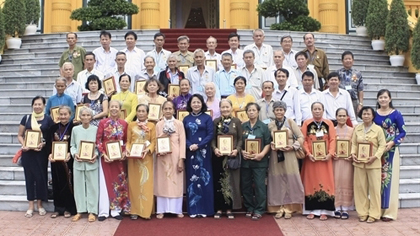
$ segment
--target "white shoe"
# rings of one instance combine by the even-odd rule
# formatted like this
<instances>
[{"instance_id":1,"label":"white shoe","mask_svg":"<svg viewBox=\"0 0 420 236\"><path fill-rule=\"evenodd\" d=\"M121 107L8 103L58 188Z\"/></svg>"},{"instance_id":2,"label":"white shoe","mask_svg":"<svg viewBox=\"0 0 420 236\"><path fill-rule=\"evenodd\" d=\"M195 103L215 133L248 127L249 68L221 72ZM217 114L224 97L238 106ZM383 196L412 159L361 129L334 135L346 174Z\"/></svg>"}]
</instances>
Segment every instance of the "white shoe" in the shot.
<instances>
[{"instance_id":1,"label":"white shoe","mask_svg":"<svg viewBox=\"0 0 420 236\"><path fill-rule=\"evenodd\" d=\"M198 216L195 214L193 215L188 216L191 218L196 218Z\"/></svg>"}]
</instances>

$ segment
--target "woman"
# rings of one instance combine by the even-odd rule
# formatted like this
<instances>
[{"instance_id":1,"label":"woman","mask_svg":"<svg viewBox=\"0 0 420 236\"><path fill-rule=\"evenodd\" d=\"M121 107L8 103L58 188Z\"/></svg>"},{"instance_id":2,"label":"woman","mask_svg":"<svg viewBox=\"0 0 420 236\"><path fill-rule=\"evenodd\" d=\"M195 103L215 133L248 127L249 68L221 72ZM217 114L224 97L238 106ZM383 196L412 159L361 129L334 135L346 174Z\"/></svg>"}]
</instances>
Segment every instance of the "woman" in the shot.
<instances>
[{"instance_id":1,"label":"woman","mask_svg":"<svg viewBox=\"0 0 420 236\"><path fill-rule=\"evenodd\" d=\"M294 150L299 149L303 143L303 136L298 126L292 119L288 119L285 115L287 108L287 104L282 101L277 101L273 103L273 112L275 116L275 120L269 123L268 127L271 133L271 136L274 141L274 132L278 130L285 130L287 133L287 143L285 147L276 149L273 141L271 144L271 151L268 169L268 187L267 191L268 199L268 210L276 213L275 218L279 219L284 216L285 219L291 219L293 211L300 211L304 200L304 191L300 176L299 165ZM296 142L294 141L293 136L297 138Z\"/></svg>"},{"instance_id":2,"label":"woman","mask_svg":"<svg viewBox=\"0 0 420 236\"><path fill-rule=\"evenodd\" d=\"M131 82L131 77L127 74L122 74L119 79L119 83L121 91L118 93L112 96L111 100L114 100L119 101L122 105L122 110L125 110L126 115L125 121L128 122L132 121L135 116L136 112L136 110L135 109L138 103L137 95L129 91L130 86Z\"/></svg>"},{"instance_id":3,"label":"woman","mask_svg":"<svg viewBox=\"0 0 420 236\"><path fill-rule=\"evenodd\" d=\"M145 84L145 89L144 89L146 93L145 95L138 95L138 104L142 104L147 105L150 103L159 104L163 104L166 100L166 98L158 94L163 88L162 84L160 84L158 80L154 78L150 78L152 79L147 80Z\"/></svg>"},{"instance_id":4,"label":"woman","mask_svg":"<svg viewBox=\"0 0 420 236\"><path fill-rule=\"evenodd\" d=\"M334 174L335 196L335 212L334 214L336 218L346 219L350 218L349 217L348 211L353 209L353 171L352 158L350 155L346 157L337 157L339 153L335 152L333 158L333 170ZM350 141L353 133L353 128L346 125L348 118L348 114L347 110L343 108L339 108L336 112L336 119L338 123L336 127L336 136L337 140L346 140ZM340 151L340 146L336 148Z\"/></svg>"},{"instance_id":5,"label":"woman","mask_svg":"<svg viewBox=\"0 0 420 236\"><path fill-rule=\"evenodd\" d=\"M155 179L154 191L157 201L156 217L161 220L164 216L164 213L169 213L176 214L179 219L185 216L182 213L183 194L184 184L183 175L184 177L184 162L186 155L186 139L183 123L173 117L175 110L174 104L170 101L166 101L163 105L163 120L159 121L156 126L156 134L157 138L162 137L170 137L171 145L171 153L157 153Z\"/></svg>"},{"instance_id":6,"label":"woman","mask_svg":"<svg viewBox=\"0 0 420 236\"><path fill-rule=\"evenodd\" d=\"M119 118L121 109L121 102L112 99L109 104L110 117L100 121L96 137L96 145L102 158L100 164L100 184L99 221L105 220L109 215L109 210L111 210L111 216L118 220L122 219L121 213L125 213L130 212L130 202L128 192L128 186L126 178L126 165L125 156L120 160L111 160L108 156L106 145L108 141L120 141L122 152L125 152L125 144L127 137L127 123L123 120Z\"/></svg>"},{"instance_id":7,"label":"woman","mask_svg":"<svg viewBox=\"0 0 420 236\"><path fill-rule=\"evenodd\" d=\"M50 129L52 142L56 141L67 142L68 144L68 150L66 150L66 157L64 161L55 161L52 154L49 155L49 159L51 163L51 170L53 190L54 208L54 213L51 214L51 218L55 218L60 215L64 215L65 218L69 218L72 215L76 214L76 207L73 192L73 184L74 182L72 177L73 169L73 161L70 157L70 136L73 128L73 124L70 120L71 116L71 108L67 106L59 106L59 116L60 122L53 125Z\"/></svg>"},{"instance_id":8,"label":"woman","mask_svg":"<svg viewBox=\"0 0 420 236\"><path fill-rule=\"evenodd\" d=\"M187 211L191 218L194 218L198 216L203 217L214 214L213 181L211 159L211 142L213 138L213 125L212 118L204 112L207 111L207 107L202 96L198 94L194 94L189 100L187 106L187 111L191 113L183 119L183 123L185 128L187 153L186 158L187 207Z\"/></svg>"},{"instance_id":9,"label":"woman","mask_svg":"<svg viewBox=\"0 0 420 236\"><path fill-rule=\"evenodd\" d=\"M372 223L380 219L381 213L381 158L386 149L386 142L384 133L381 127L377 125L373 122L375 115L373 108L369 107L363 107L359 112L358 116L363 120L363 123L356 126L352 138L352 145L351 152L354 168L354 196L356 209L360 222L365 222ZM359 157L357 155L359 142L369 142L371 145L371 156L364 162L358 160Z\"/></svg>"},{"instance_id":10,"label":"woman","mask_svg":"<svg viewBox=\"0 0 420 236\"><path fill-rule=\"evenodd\" d=\"M232 102L226 99L222 99L220 103L221 117L216 118L214 121L214 129L215 135L212 142L212 147L215 154L212 165L213 169L214 201L215 205L214 207L216 212L214 218L218 219L221 218L222 212L225 211L228 219L235 219L231 209L240 209L242 206L241 202L240 183L240 170L229 169L227 163L229 158L237 158L242 149L242 128L240 120L232 116ZM218 146L219 145L217 140L219 135L232 135L232 143L233 149L230 155L222 154Z\"/></svg>"},{"instance_id":11,"label":"woman","mask_svg":"<svg viewBox=\"0 0 420 236\"><path fill-rule=\"evenodd\" d=\"M247 84L245 77L241 76L239 76L235 78L234 83L236 93L231 95L226 98L231 101L233 105L233 115L235 118L235 112L244 110L248 103L255 103L255 99L252 95L248 94L245 93L246 84Z\"/></svg>"},{"instance_id":12,"label":"woman","mask_svg":"<svg viewBox=\"0 0 420 236\"><path fill-rule=\"evenodd\" d=\"M92 160L88 161L82 161L79 156L80 145L81 141L95 142L96 140L97 126L92 125L93 110L84 106L80 111L79 115L82 125L76 127L72 130L71 137L71 154L74 158L73 168L74 186L74 194L77 210L77 214L72 219L73 223L81 219L83 213L88 212L88 222L94 222L98 214L99 194L99 161L97 161L98 153L95 147L93 152L94 152Z\"/></svg>"},{"instance_id":13,"label":"woman","mask_svg":"<svg viewBox=\"0 0 420 236\"><path fill-rule=\"evenodd\" d=\"M382 88L377 95L377 109L374 120L375 124L382 127L385 132L386 144L383 163L382 162L381 205L382 210L381 219L386 222L397 219L398 207L399 203L398 199L399 191L399 172L400 160L399 149L398 147L404 139L406 135L405 123L401 112L395 109L392 104L390 91Z\"/></svg>"},{"instance_id":14,"label":"woman","mask_svg":"<svg viewBox=\"0 0 420 236\"><path fill-rule=\"evenodd\" d=\"M187 108L187 104L190 99L193 96L188 92L190 92L191 86L191 82L187 79L184 78L179 81L180 87L180 95L174 99L173 100L176 110L186 110Z\"/></svg>"},{"instance_id":15,"label":"woman","mask_svg":"<svg viewBox=\"0 0 420 236\"><path fill-rule=\"evenodd\" d=\"M92 118L91 124L95 126L98 126L100 120L104 118L108 115L108 97L104 94L98 91L102 89L102 87L101 82L98 76L94 75L90 75L87 80L85 86L88 91L89 89L89 93L83 97L83 99L82 103L83 103L91 109L94 113L93 117Z\"/></svg>"},{"instance_id":16,"label":"woman","mask_svg":"<svg viewBox=\"0 0 420 236\"><path fill-rule=\"evenodd\" d=\"M243 160L241 164L241 185L244 201L244 205L246 209L246 217L252 217L252 220L259 220L266 209L266 196L267 198L265 180L267 172L268 162L268 157L267 155L270 149L271 137L267 125L258 119L260 108L258 104L251 102L246 105L245 108L249 121L242 124L243 134L242 140L244 141L245 150L242 151ZM258 139L260 140L260 150L256 150L256 153L246 149L247 139L251 140ZM254 190L255 192L255 202L254 199ZM253 184L255 188L253 190Z\"/></svg>"},{"instance_id":17,"label":"woman","mask_svg":"<svg viewBox=\"0 0 420 236\"><path fill-rule=\"evenodd\" d=\"M138 80L148 80L154 78L152 79L157 79L157 75L154 70L155 64L155 60L152 56L148 55L144 58L144 66L145 68L140 75L140 79Z\"/></svg>"},{"instance_id":18,"label":"woman","mask_svg":"<svg viewBox=\"0 0 420 236\"><path fill-rule=\"evenodd\" d=\"M69 107L70 107L72 117L69 119L73 119L75 109L74 108L74 104L72 98L68 95L64 93L67 86L67 81L64 77L60 77L55 80L55 86L54 86L57 92L56 94L51 96L48 100L46 105L45 112L46 115L50 116L50 109L54 107L57 107L61 105L65 105Z\"/></svg>"},{"instance_id":19,"label":"woman","mask_svg":"<svg viewBox=\"0 0 420 236\"><path fill-rule=\"evenodd\" d=\"M29 202L29 207L24 216L28 218L33 217L34 205L35 196L36 197L39 215L44 216L46 212L42 205L42 201L47 201L47 181L48 183L47 175L48 157L51 145L51 141L49 128L53 125L52 119L44 113L46 101L42 96L37 96L32 99L32 115L25 115L21 120L18 133L18 140L22 147L22 153L21 160L24 171L27 199ZM41 131L41 141L36 149L30 149L25 146L25 140L24 138L26 129L27 130Z\"/></svg>"},{"instance_id":20,"label":"woman","mask_svg":"<svg viewBox=\"0 0 420 236\"><path fill-rule=\"evenodd\" d=\"M127 135L127 156L130 156L130 151L133 143L143 143L145 146L142 154L142 158L129 158L128 161L129 190L131 205L131 219L135 220L139 216L145 219L150 219L154 204L153 189L153 181L154 173L153 168L154 164L153 155L155 148L156 141L155 124L147 121L148 111L148 106L143 104L139 104L136 109L136 118L129 125Z\"/></svg>"},{"instance_id":21,"label":"woman","mask_svg":"<svg viewBox=\"0 0 420 236\"><path fill-rule=\"evenodd\" d=\"M168 66L167 66L166 70L161 71L159 75L159 82L163 85L164 89L159 93L163 96L168 98L168 100L172 100L176 97L174 96L168 96L168 90L169 84L171 84L178 85L180 81L181 80L185 78L185 76L183 72L178 70L176 66L177 62L177 56L174 54L172 54L168 57L167 62Z\"/></svg>"},{"instance_id":22,"label":"woman","mask_svg":"<svg viewBox=\"0 0 420 236\"><path fill-rule=\"evenodd\" d=\"M335 205L334 201L335 195L333 170L331 157L334 155L336 147L336 134L333 123L329 120L323 118L324 108L323 104L319 102L315 102L311 105L311 109L313 118L305 120L301 129L304 136L304 147L307 152L307 156L304 160L301 174L305 197L304 210L303 214L307 215L307 219L312 220L315 216L320 216L320 220L324 221L328 219L328 215L334 216ZM319 144L315 144L322 149L313 154L313 141L324 141L325 149ZM323 157L316 160L313 156L318 156L321 152Z\"/></svg>"},{"instance_id":23,"label":"woman","mask_svg":"<svg viewBox=\"0 0 420 236\"><path fill-rule=\"evenodd\" d=\"M215 97L216 93L216 87L214 83L212 82L208 82L210 83L205 84L205 91L207 98L206 104L208 108L208 109L212 111L212 118L213 120L219 117L220 117L220 110L219 103L220 103L219 99Z\"/></svg>"}]
</instances>

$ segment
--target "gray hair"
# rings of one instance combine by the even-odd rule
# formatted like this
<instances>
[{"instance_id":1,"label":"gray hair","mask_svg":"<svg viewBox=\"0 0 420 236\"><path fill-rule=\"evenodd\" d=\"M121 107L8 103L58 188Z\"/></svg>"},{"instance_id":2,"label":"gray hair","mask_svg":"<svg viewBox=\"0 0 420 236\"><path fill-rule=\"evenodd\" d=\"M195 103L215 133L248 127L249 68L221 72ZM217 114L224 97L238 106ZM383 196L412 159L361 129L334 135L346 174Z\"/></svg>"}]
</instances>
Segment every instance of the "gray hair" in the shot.
<instances>
[{"instance_id":1,"label":"gray hair","mask_svg":"<svg viewBox=\"0 0 420 236\"><path fill-rule=\"evenodd\" d=\"M155 64L155 58L153 56L149 55L147 55L146 57L145 55L144 62L145 63L147 58L151 58Z\"/></svg>"},{"instance_id":2,"label":"gray hair","mask_svg":"<svg viewBox=\"0 0 420 236\"><path fill-rule=\"evenodd\" d=\"M217 39L215 37L211 36L210 37L206 39L206 42L207 44L209 39L214 39L217 44Z\"/></svg>"},{"instance_id":3,"label":"gray hair","mask_svg":"<svg viewBox=\"0 0 420 236\"><path fill-rule=\"evenodd\" d=\"M88 112L91 116L92 118L93 116L93 110L88 107L85 106L81 108L79 113L79 117L80 119L83 113L84 112Z\"/></svg>"},{"instance_id":4,"label":"gray hair","mask_svg":"<svg viewBox=\"0 0 420 236\"><path fill-rule=\"evenodd\" d=\"M65 105L60 105L59 107L59 111L63 109L67 110L70 115L72 114L72 111L70 107Z\"/></svg>"},{"instance_id":5,"label":"gray hair","mask_svg":"<svg viewBox=\"0 0 420 236\"><path fill-rule=\"evenodd\" d=\"M74 65L70 62L64 62L62 66L62 69L63 71L66 65L70 65L74 72Z\"/></svg>"},{"instance_id":6,"label":"gray hair","mask_svg":"<svg viewBox=\"0 0 420 236\"><path fill-rule=\"evenodd\" d=\"M118 103L119 107L120 110L122 107L122 103L120 101L116 100L110 100L109 103L109 108L113 102L114 102Z\"/></svg>"},{"instance_id":7,"label":"gray hair","mask_svg":"<svg viewBox=\"0 0 420 236\"><path fill-rule=\"evenodd\" d=\"M247 49L249 50L245 50L243 53L243 57L245 57L245 54L252 53L252 54L255 59L255 54L253 50Z\"/></svg>"},{"instance_id":8,"label":"gray hair","mask_svg":"<svg viewBox=\"0 0 420 236\"><path fill-rule=\"evenodd\" d=\"M231 107L233 107L232 103L233 102L225 98L223 99L221 99L219 103L219 109L221 106L222 102L228 102L229 103Z\"/></svg>"},{"instance_id":9,"label":"gray hair","mask_svg":"<svg viewBox=\"0 0 420 236\"><path fill-rule=\"evenodd\" d=\"M264 37L265 33L264 30L260 29L257 29L253 30L253 35L257 32L261 32L263 35Z\"/></svg>"},{"instance_id":10,"label":"gray hair","mask_svg":"<svg viewBox=\"0 0 420 236\"><path fill-rule=\"evenodd\" d=\"M273 112L274 112L276 108L280 108L284 109L285 112L287 109L287 104L283 101L275 101L273 104Z\"/></svg>"},{"instance_id":11,"label":"gray hair","mask_svg":"<svg viewBox=\"0 0 420 236\"><path fill-rule=\"evenodd\" d=\"M201 54L202 52L204 56L205 54L205 53L203 49L199 48L195 50L193 54L194 54L194 58L196 55L196 54L201 52Z\"/></svg>"},{"instance_id":12,"label":"gray hair","mask_svg":"<svg viewBox=\"0 0 420 236\"><path fill-rule=\"evenodd\" d=\"M66 78L59 76L61 77L56 78L55 83L55 84L60 81L64 82L66 85L67 81Z\"/></svg>"},{"instance_id":13,"label":"gray hair","mask_svg":"<svg viewBox=\"0 0 420 236\"><path fill-rule=\"evenodd\" d=\"M172 53L172 54L169 55L167 59L167 61L168 63L170 59L173 58L177 61L178 59L177 55Z\"/></svg>"},{"instance_id":14,"label":"gray hair","mask_svg":"<svg viewBox=\"0 0 420 236\"><path fill-rule=\"evenodd\" d=\"M216 91L216 86L214 82L209 82L205 84L204 87L206 88L210 86L212 86Z\"/></svg>"},{"instance_id":15,"label":"gray hair","mask_svg":"<svg viewBox=\"0 0 420 236\"><path fill-rule=\"evenodd\" d=\"M188 36L184 35L181 36L180 35L177 39L177 42L179 42L183 40L187 40L188 44L190 41L190 40Z\"/></svg>"}]
</instances>

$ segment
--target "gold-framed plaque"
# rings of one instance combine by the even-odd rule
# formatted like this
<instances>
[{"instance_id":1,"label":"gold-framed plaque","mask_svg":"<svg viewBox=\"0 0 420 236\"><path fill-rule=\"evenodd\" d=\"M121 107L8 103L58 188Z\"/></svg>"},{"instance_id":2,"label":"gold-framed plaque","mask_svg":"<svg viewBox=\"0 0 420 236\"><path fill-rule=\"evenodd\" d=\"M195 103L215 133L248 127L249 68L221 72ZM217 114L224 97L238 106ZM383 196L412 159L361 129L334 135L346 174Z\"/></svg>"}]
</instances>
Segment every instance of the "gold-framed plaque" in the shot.
<instances>
[{"instance_id":1,"label":"gold-framed plaque","mask_svg":"<svg viewBox=\"0 0 420 236\"><path fill-rule=\"evenodd\" d=\"M239 111L235 111L235 115L237 119L238 118L241 122L242 123L243 123L249 120L248 116L245 110L241 110Z\"/></svg>"},{"instance_id":2,"label":"gold-framed plaque","mask_svg":"<svg viewBox=\"0 0 420 236\"><path fill-rule=\"evenodd\" d=\"M173 96L178 97L180 94L180 86L175 84L169 84L168 87L168 96L171 97Z\"/></svg>"},{"instance_id":3,"label":"gold-framed plaque","mask_svg":"<svg viewBox=\"0 0 420 236\"><path fill-rule=\"evenodd\" d=\"M145 93L144 87L146 83L146 80L137 80L135 83L135 93L138 95L144 95Z\"/></svg>"},{"instance_id":4,"label":"gold-framed plaque","mask_svg":"<svg viewBox=\"0 0 420 236\"><path fill-rule=\"evenodd\" d=\"M177 119L182 122L185 117L189 115L189 112L185 110L177 110Z\"/></svg>"},{"instance_id":5,"label":"gold-framed plaque","mask_svg":"<svg viewBox=\"0 0 420 236\"><path fill-rule=\"evenodd\" d=\"M233 149L233 136L231 135L218 135L217 138L217 146L219 150L222 155L229 155L232 153Z\"/></svg>"},{"instance_id":6,"label":"gold-framed plaque","mask_svg":"<svg viewBox=\"0 0 420 236\"><path fill-rule=\"evenodd\" d=\"M148 120L154 121L158 121L160 119L161 115L161 104L151 103L149 103L149 107Z\"/></svg>"},{"instance_id":7,"label":"gold-framed plaque","mask_svg":"<svg viewBox=\"0 0 420 236\"><path fill-rule=\"evenodd\" d=\"M92 160L94 156L95 146L95 142L91 141L87 141L81 140L80 142L79 155L79 159L83 161L90 161Z\"/></svg>"},{"instance_id":8,"label":"gold-framed plaque","mask_svg":"<svg viewBox=\"0 0 420 236\"><path fill-rule=\"evenodd\" d=\"M178 68L179 70L183 72L186 77L187 73L187 72L190 67L189 65L180 65Z\"/></svg>"},{"instance_id":9,"label":"gold-framed plaque","mask_svg":"<svg viewBox=\"0 0 420 236\"><path fill-rule=\"evenodd\" d=\"M237 64L232 64L231 69L232 70L236 70L237 68Z\"/></svg>"},{"instance_id":10,"label":"gold-framed plaque","mask_svg":"<svg viewBox=\"0 0 420 236\"><path fill-rule=\"evenodd\" d=\"M171 153L172 151L171 146L170 137L161 137L157 138L157 152L160 153Z\"/></svg>"},{"instance_id":11,"label":"gold-framed plaque","mask_svg":"<svg viewBox=\"0 0 420 236\"><path fill-rule=\"evenodd\" d=\"M125 120L127 116L127 112L126 109L121 109L120 113L118 114L120 114L119 117L121 119Z\"/></svg>"},{"instance_id":12,"label":"gold-framed plaque","mask_svg":"<svg viewBox=\"0 0 420 236\"><path fill-rule=\"evenodd\" d=\"M78 104L75 109L75 115L74 120L77 121L81 121L80 116L80 114L81 108L85 106L84 104Z\"/></svg>"},{"instance_id":13,"label":"gold-framed plaque","mask_svg":"<svg viewBox=\"0 0 420 236\"><path fill-rule=\"evenodd\" d=\"M261 140L259 139L245 139L245 151L250 154L259 154L261 150Z\"/></svg>"},{"instance_id":14,"label":"gold-framed plaque","mask_svg":"<svg viewBox=\"0 0 420 236\"><path fill-rule=\"evenodd\" d=\"M24 144L25 144L24 146L30 149L37 149L41 141L41 137L42 135L41 131L31 130L26 130L25 135Z\"/></svg>"},{"instance_id":15,"label":"gold-framed plaque","mask_svg":"<svg viewBox=\"0 0 420 236\"><path fill-rule=\"evenodd\" d=\"M63 161L66 159L68 151L68 142L60 141L54 141L52 144L52 159L56 161Z\"/></svg>"},{"instance_id":16,"label":"gold-framed plaque","mask_svg":"<svg viewBox=\"0 0 420 236\"><path fill-rule=\"evenodd\" d=\"M143 153L145 146L145 144L143 143L133 143L131 146L130 154L130 158L143 158Z\"/></svg>"},{"instance_id":17,"label":"gold-framed plaque","mask_svg":"<svg viewBox=\"0 0 420 236\"><path fill-rule=\"evenodd\" d=\"M55 107L50 108L50 115L52 119L55 123L58 123L59 121L59 106L55 106Z\"/></svg>"},{"instance_id":18,"label":"gold-framed plaque","mask_svg":"<svg viewBox=\"0 0 420 236\"><path fill-rule=\"evenodd\" d=\"M325 158L327 154L327 148L326 141L324 140L315 140L317 141L312 141L312 154L315 160L321 160L325 159Z\"/></svg>"},{"instance_id":19,"label":"gold-framed plaque","mask_svg":"<svg viewBox=\"0 0 420 236\"><path fill-rule=\"evenodd\" d=\"M368 142L358 142L357 145L357 160L361 162L368 162L369 157L372 156L372 143Z\"/></svg>"},{"instance_id":20,"label":"gold-framed plaque","mask_svg":"<svg viewBox=\"0 0 420 236\"><path fill-rule=\"evenodd\" d=\"M121 145L120 141L110 141L106 143L106 150L108 158L112 160L119 160L123 158Z\"/></svg>"},{"instance_id":21,"label":"gold-framed plaque","mask_svg":"<svg viewBox=\"0 0 420 236\"><path fill-rule=\"evenodd\" d=\"M337 157L342 158L348 158L350 155L351 150L350 152L351 147L350 144L350 140L346 139L337 139L336 142L336 153Z\"/></svg>"},{"instance_id":22,"label":"gold-framed plaque","mask_svg":"<svg viewBox=\"0 0 420 236\"><path fill-rule=\"evenodd\" d=\"M205 62L205 66L206 66L213 69L216 73L217 71L217 60L213 59L209 59L211 60L206 60Z\"/></svg>"},{"instance_id":23,"label":"gold-framed plaque","mask_svg":"<svg viewBox=\"0 0 420 236\"><path fill-rule=\"evenodd\" d=\"M287 140L288 142L287 135L287 130L277 130L273 132L273 139L274 145L276 149L285 148L287 145Z\"/></svg>"},{"instance_id":24,"label":"gold-framed plaque","mask_svg":"<svg viewBox=\"0 0 420 236\"><path fill-rule=\"evenodd\" d=\"M117 91L116 88L114 77L115 76L112 76L108 78L103 80L103 84L104 90L106 95L112 94Z\"/></svg>"},{"instance_id":25,"label":"gold-framed plaque","mask_svg":"<svg viewBox=\"0 0 420 236\"><path fill-rule=\"evenodd\" d=\"M212 117L213 117L213 111L211 110L207 110L205 113Z\"/></svg>"}]
</instances>

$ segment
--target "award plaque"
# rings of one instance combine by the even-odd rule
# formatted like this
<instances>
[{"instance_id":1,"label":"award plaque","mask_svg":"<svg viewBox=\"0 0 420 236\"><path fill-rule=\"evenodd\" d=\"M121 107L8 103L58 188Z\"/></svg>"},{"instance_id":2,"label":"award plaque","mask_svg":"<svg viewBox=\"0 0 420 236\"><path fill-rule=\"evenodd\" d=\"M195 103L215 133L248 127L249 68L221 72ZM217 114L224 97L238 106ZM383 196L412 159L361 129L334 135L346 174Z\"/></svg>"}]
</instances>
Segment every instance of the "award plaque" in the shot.
<instances>
[{"instance_id":1,"label":"award plaque","mask_svg":"<svg viewBox=\"0 0 420 236\"><path fill-rule=\"evenodd\" d=\"M52 119L55 122L53 123L58 123L59 121L59 107L57 106L55 107L50 108L50 115Z\"/></svg>"},{"instance_id":2,"label":"award plaque","mask_svg":"<svg viewBox=\"0 0 420 236\"><path fill-rule=\"evenodd\" d=\"M358 142L357 145L357 157L358 161L363 162L367 162L370 156L372 156L372 144L369 142Z\"/></svg>"},{"instance_id":3,"label":"award plaque","mask_svg":"<svg viewBox=\"0 0 420 236\"><path fill-rule=\"evenodd\" d=\"M217 71L217 60L211 59L213 60L206 60L205 62L205 66L206 66L213 69L216 73Z\"/></svg>"},{"instance_id":4,"label":"award plaque","mask_svg":"<svg viewBox=\"0 0 420 236\"><path fill-rule=\"evenodd\" d=\"M103 84L104 90L106 95L112 94L117 91L116 88L115 82L114 81L114 77L112 76L108 78L103 80Z\"/></svg>"},{"instance_id":5,"label":"award plaque","mask_svg":"<svg viewBox=\"0 0 420 236\"><path fill-rule=\"evenodd\" d=\"M245 139L245 151L249 153L250 154L259 154L261 149L261 140L259 139Z\"/></svg>"},{"instance_id":6,"label":"award plaque","mask_svg":"<svg viewBox=\"0 0 420 236\"><path fill-rule=\"evenodd\" d=\"M125 120L127 116L127 112L126 109L121 109L119 118Z\"/></svg>"},{"instance_id":7,"label":"award plaque","mask_svg":"<svg viewBox=\"0 0 420 236\"><path fill-rule=\"evenodd\" d=\"M313 155L315 160L321 160L325 159L325 158L327 154L327 148L326 141L324 140L315 140L317 141L312 141L312 155Z\"/></svg>"},{"instance_id":8,"label":"award plaque","mask_svg":"<svg viewBox=\"0 0 420 236\"><path fill-rule=\"evenodd\" d=\"M189 112L185 110L178 110L177 113L177 119L182 122L185 117L189 115Z\"/></svg>"},{"instance_id":9,"label":"award plaque","mask_svg":"<svg viewBox=\"0 0 420 236\"><path fill-rule=\"evenodd\" d=\"M232 64L231 69L232 70L236 70L237 68L237 64Z\"/></svg>"},{"instance_id":10,"label":"award plaque","mask_svg":"<svg viewBox=\"0 0 420 236\"><path fill-rule=\"evenodd\" d=\"M217 138L217 146L222 155L229 155L232 153L233 149L233 136L231 135L218 135Z\"/></svg>"},{"instance_id":11,"label":"award plaque","mask_svg":"<svg viewBox=\"0 0 420 236\"><path fill-rule=\"evenodd\" d=\"M84 104L78 104L75 109L75 115L74 120L77 121L81 121L80 116L80 112L82 107L84 107Z\"/></svg>"},{"instance_id":12,"label":"award plaque","mask_svg":"<svg viewBox=\"0 0 420 236\"><path fill-rule=\"evenodd\" d=\"M68 151L68 142L58 141L54 141L52 144L52 159L56 161L64 161L66 158Z\"/></svg>"},{"instance_id":13,"label":"award plaque","mask_svg":"<svg viewBox=\"0 0 420 236\"><path fill-rule=\"evenodd\" d=\"M235 111L235 115L237 119L238 118L241 122L242 123L243 123L249 120L248 115L247 115L245 110L240 110L242 111Z\"/></svg>"},{"instance_id":14,"label":"award plaque","mask_svg":"<svg viewBox=\"0 0 420 236\"><path fill-rule=\"evenodd\" d=\"M108 158L112 160L119 160L123 158L121 146L120 141L111 141L106 143L106 150Z\"/></svg>"},{"instance_id":15,"label":"award plaque","mask_svg":"<svg viewBox=\"0 0 420 236\"><path fill-rule=\"evenodd\" d=\"M83 161L90 161L93 159L94 155L95 146L95 142L89 141L82 141L84 140L80 141L79 155L79 159L80 159Z\"/></svg>"},{"instance_id":16,"label":"award plaque","mask_svg":"<svg viewBox=\"0 0 420 236\"><path fill-rule=\"evenodd\" d=\"M350 144L350 140L344 139L337 139L336 144L336 153L337 157L342 158L348 158L350 155L351 150L350 152L351 147Z\"/></svg>"},{"instance_id":17,"label":"award plaque","mask_svg":"<svg viewBox=\"0 0 420 236\"><path fill-rule=\"evenodd\" d=\"M171 96L178 97L180 94L180 89L179 85L171 84L169 84L168 87L168 97L173 97Z\"/></svg>"},{"instance_id":18,"label":"award plaque","mask_svg":"<svg viewBox=\"0 0 420 236\"><path fill-rule=\"evenodd\" d=\"M207 110L205 113L212 117L213 117L213 111L211 110Z\"/></svg>"},{"instance_id":19,"label":"award plaque","mask_svg":"<svg viewBox=\"0 0 420 236\"><path fill-rule=\"evenodd\" d=\"M273 132L273 139L274 145L276 149L285 148L287 145L287 140L288 142L287 135L287 130L278 130Z\"/></svg>"},{"instance_id":20,"label":"award plaque","mask_svg":"<svg viewBox=\"0 0 420 236\"><path fill-rule=\"evenodd\" d=\"M144 95L145 93L144 87L146 83L146 80L137 80L135 83L135 93L138 95Z\"/></svg>"},{"instance_id":21,"label":"award plaque","mask_svg":"<svg viewBox=\"0 0 420 236\"><path fill-rule=\"evenodd\" d=\"M143 158L143 151L145 147L145 144L143 143L133 143L131 147L130 154L130 158Z\"/></svg>"},{"instance_id":22,"label":"award plaque","mask_svg":"<svg viewBox=\"0 0 420 236\"><path fill-rule=\"evenodd\" d=\"M187 73L187 72L190 66L188 65L180 65L178 68L179 70L183 72L186 77Z\"/></svg>"},{"instance_id":23,"label":"award plaque","mask_svg":"<svg viewBox=\"0 0 420 236\"><path fill-rule=\"evenodd\" d=\"M149 103L149 107L148 120L153 121L158 121L160 119L161 115L161 104L159 104Z\"/></svg>"},{"instance_id":24,"label":"award plaque","mask_svg":"<svg viewBox=\"0 0 420 236\"><path fill-rule=\"evenodd\" d=\"M26 147L30 149L37 149L41 141L41 135L42 135L41 131L30 130L26 130L25 134L24 145Z\"/></svg>"},{"instance_id":25,"label":"award plaque","mask_svg":"<svg viewBox=\"0 0 420 236\"><path fill-rule=\"evenodd\" d=\"M172 152L171 147L170 137L161 137L157 138L157 152L160 153L170 153Z\"/></svg>"}]
</instances>

